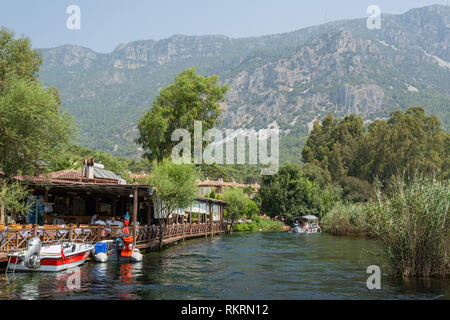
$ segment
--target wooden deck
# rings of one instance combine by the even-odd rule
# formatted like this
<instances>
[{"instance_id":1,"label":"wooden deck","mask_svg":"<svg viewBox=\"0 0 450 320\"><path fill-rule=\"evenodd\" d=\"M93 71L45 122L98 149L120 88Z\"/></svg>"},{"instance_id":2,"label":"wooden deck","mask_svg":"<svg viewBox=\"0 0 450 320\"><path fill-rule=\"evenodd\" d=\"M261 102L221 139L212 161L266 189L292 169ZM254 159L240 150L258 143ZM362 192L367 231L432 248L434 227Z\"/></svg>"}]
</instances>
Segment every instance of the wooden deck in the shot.
<instances>
[{"instance_id":1,"label":"wooden deck","mask_svg":"<svg viewBox=\"0 0 450 320\"><path fill-rule=\"evenodd\" d=\"M66 228L55 227L47 228L36 226L31 229L8 230L0 232L0 262L7 261L7 253L25 249L28 241L33 237L39 237L43 245L47 245L59 243L66 241L86 243L95 243L102 240L113 239L120 233L120 227L98 226L73 226ZM201 224L184 224L167 226L164 233L163 246L190 238L211 236L225 233L225 228L219 223L203 223ZM159 226L137 226L136 231L135 244L137 248L143 249L156 247L159 246L159 238L160 230ZM134 231L131 225L130 232Z\"/></svg>"}]
</instances>

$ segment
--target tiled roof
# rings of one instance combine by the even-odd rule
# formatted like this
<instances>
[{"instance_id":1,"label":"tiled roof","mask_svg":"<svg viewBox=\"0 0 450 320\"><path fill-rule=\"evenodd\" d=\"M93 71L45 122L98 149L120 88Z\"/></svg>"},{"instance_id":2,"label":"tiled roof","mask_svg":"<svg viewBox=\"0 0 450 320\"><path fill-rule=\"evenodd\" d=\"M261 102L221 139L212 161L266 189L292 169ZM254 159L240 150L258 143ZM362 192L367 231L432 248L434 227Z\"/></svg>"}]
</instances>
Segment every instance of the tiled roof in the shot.
<instances>
[{"instance_id":1,"label":"tiled roof","mask_svg":"<svg viewBox=\"0 0 450 320\"><path fill-rule=\"evenodd\" d=\"M54 172L50 173L50 175L51 179L55 179L72 180L78 180L82 178L82 175L80 170L64 170L62 171Z\"/></svg>"},{"instance_id":2,"label":"tiled roof","mask_svg":"<svg viewBox=\"0 0 450 320\"><path fill-rule=\"evenodd\" d=\"M255 184L256 185L250 185L242 184L234 182L213 181L207 181L202 181L198 182L198 186L201 187L232 187L245 188L249 186L257 190L259 189L259 185Z\"/></svg>"}]
</instances>

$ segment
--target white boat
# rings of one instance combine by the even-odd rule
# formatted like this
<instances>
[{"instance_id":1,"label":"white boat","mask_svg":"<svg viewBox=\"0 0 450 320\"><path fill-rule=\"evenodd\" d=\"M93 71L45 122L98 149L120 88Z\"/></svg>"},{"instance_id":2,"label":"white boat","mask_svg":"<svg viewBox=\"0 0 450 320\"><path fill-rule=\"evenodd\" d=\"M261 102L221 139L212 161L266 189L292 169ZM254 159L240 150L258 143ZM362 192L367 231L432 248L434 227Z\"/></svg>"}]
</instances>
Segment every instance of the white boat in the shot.
<instances>
[{"instance_id":1,"label":"white boat","mask_svg":"<svg viewBox=\"0 0 450 320\"><path fill-rule=\"evenodd\" d=\"M306 216L298 217L294 218L294 223L293 227L291 231L294 233L316 233L321 232L321 228L318 224L318 220L319 220L316 216L312 215L308 215Z\"/></svg>"},{"instance_id":2,"label":"white boat","mask_svg":"<svg viewBox=\"0 0 450 320\"><path fill-rule=\"evenodd\" d=\"M96 262L105 263L109 261L130 262L140 262L143 260L143 256L137 248L133 248L133 237L121 237L114 240L106 240L96 243L93 256Z\"/></svg>"},{"instance_id":3,"label":"white boat","mask_svg":"<svg viewBox=\"0 0 450 320\"><path fill-rule=\"evenodd\" d=\"M84 263L89 256L90 252L95 248L92 244L72 243L68 242L63 244L59 244L46 246L41 246L41 242L39 238L31 238L27 244L27 249L10 254L8 261L8 271L17 272L57 272L78 266Z\"/></svg>"}]
</instances>

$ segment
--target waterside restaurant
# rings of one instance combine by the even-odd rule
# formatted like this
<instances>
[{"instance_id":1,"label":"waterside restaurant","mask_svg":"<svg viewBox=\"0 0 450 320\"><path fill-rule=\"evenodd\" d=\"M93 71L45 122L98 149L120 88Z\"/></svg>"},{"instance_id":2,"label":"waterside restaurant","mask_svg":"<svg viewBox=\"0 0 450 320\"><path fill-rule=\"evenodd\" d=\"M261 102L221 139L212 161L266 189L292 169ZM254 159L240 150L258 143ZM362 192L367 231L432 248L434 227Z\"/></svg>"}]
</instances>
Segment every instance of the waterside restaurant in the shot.
<instances>
[{"instance_id":1,"label":"waterside restaurant","mask_svg":"<svg viewBox=\"0 0 450 320\"><path fill-rule=\"evenodd\" d=\"M95 164L93 159L85 159L82 170L67 170L34 177L18 176L17 180L26 182L30 190L31 195L28 200L32 205L25 221L7 226L0 226L0 261L5 258L6 253L26 246L27 240L33 236L40 236L43 243L55 243L62 240L95 242L113 237L121 231L120 222L128 211L130 218L130 231L133 235L136 246L140 248L149 248L157 245L159 237L159 222L160 216L158 208L154 203L154 191L149 185L129 185L117 175L110 171L104 169L102 165ZM180 209L169 218L168 227L164 236L164 243L170 243L192 237L213 235L224 232L223 221L223 209L225 202L218 200L198 197L189 208ZM106 224L107 220L116 220L117 224L110 225Z\"/></svg>"}]
</instances>

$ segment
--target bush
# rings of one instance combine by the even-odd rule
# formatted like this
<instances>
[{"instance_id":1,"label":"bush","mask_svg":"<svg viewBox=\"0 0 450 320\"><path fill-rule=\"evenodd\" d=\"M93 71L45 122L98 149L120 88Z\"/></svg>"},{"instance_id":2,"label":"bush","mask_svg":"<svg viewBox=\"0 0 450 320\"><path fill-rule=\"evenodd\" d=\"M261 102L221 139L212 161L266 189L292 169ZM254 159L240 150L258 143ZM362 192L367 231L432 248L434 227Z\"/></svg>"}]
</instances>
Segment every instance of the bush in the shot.
<instances>
[{"instance_id":1,"label":"bush","mask_svg":"<svg viewBox=\"0 0 450 320\"><path fill-rule=\"evenodd\" d=\"M367 223L365 206L361 204L346 204L338 203L332 210L325 215L321 222L322 229L326 232L337 235L368 235L370 234Z\"/></svg>"},{"instance_id":2,"label":"bush","mask_svg":"<svg viewBox=\"0 0 450 320\"><path fill-rule=\"evenodd\" d=\"M379 191L377 193L377 201L371 203L368 208L368 215L370 227L372 231L382 243L388 260L395 274L405 277L445 277L449 275L450 266L449 257L450 231L449 217L450 197L450 181L439 181L433 178L426 178L417 176L407 185L404 180L397 178L393 180L393 187L391 188L394 192L387 196Z\"/></svg>"}]
</instances>

